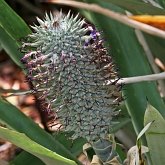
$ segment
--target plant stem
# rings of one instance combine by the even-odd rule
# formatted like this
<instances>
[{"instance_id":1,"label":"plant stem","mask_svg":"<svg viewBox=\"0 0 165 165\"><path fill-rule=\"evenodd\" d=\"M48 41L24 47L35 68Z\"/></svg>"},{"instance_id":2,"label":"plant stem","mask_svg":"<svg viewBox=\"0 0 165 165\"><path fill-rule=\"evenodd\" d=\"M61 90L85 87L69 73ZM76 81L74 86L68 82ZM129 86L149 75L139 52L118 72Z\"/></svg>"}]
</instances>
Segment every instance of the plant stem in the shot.
<instances>
[{"instance_id":1,"label":"plant stem","mask_svg":"<svg viewBox=\"0 0 165 165\"><path fill-rule=\"evenodd\" d=\"M162 72L162 73L147 75L141 76L131 77L125 78L121 78L120 81L119 79L117 83L120 84L128 84L141 82L148 81L155 81L163 79L165 79L165 72Z\"/></svg>"},{"instance_id":2,"label":"plant stem","mask_svg":"<svg viewBox=\"0 0 165 165\"><path fill-rule=\"evenodd\" d=\"M46 0L46 2L48 2L53 3L66 5L79 8L90 10L94 12L96 12L104 15L110 17L110 18L120 22L136 29L138 29L149 34L157 36L163 38L165 38L165 32L162 30L158 29L154 27L137 21L133 20L126 16L115 12L108 9L102 7L95 4L91 4L87 3L79 2L71 0Z\"/></svg>"}]
</instances>

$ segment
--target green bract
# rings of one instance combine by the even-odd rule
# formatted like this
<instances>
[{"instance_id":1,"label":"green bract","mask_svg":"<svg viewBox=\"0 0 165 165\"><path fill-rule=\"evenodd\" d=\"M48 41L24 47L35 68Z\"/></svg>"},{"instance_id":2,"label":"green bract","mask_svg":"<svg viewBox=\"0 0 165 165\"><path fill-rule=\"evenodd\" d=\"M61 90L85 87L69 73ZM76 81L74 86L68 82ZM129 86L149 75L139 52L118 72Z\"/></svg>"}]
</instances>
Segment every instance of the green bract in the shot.
<instances>
[{"instance_id":1,"label":"green bract","mask_svg":"<svg viewBox=\"0 0 165 165\"><path fill-rule=\"evenodd\" d=\"M37 19L40 25L36 25L32 27L35 32L28 36L28 42L23 44L23 47L27 52L22 60L26 67L28 72L28 80L32 81L33 86L33 90L37 92L39 96L38 98L41 102L43 110L51 111L52 110L56 112L57 116L56 116L60 121L65 131L73 131L74 133L72 137L74 139L78 137L84 137L89 141L93 141L102 138L106 138L111 126L112 117L114 116L116 107L121 99L120 90L120 85L117 84L118 77L113 64L111 57L107 55L107 50L103 47L103 42L100 38L100 35L95 28L87 24L84 20L78 19L78 15L75 17L69 13L66 17L61 13L55 17L51 13L49 17L46 13L45 21L38 18Z\"/></svg>"}]
</instances>

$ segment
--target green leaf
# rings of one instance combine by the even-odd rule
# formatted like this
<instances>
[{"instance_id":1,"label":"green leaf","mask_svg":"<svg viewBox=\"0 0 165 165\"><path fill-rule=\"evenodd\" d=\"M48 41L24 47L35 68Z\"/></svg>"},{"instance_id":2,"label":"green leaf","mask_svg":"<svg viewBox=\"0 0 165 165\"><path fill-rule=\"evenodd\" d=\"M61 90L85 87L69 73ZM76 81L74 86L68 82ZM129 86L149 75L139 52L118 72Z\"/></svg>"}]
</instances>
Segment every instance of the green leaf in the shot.
<instances>
[{"instance_id":1,"label":"green leaf","mask_svg":"<svg viewBox=\"0 0 165 165\"><path fill-rule=\"evenodd\" d=\"M4 122L8 126L14 129L19 132L24 133L32 140L53 151L60 155L61 155L69 159L71 159L75 161L79 164L81 164L82 163L78 162L74 155L73 155L61 144L49 134L47 133L36 124L29 118L26 116L15 107L9 103L3 100L0 100L0 120Z\"/></svg>"},{"instance_id":2,"label":"green leaf","mask_svg":"<svg viewBox=\"0 0 165 165\"><path fill-rule=\"evenodd\" d=\"M27 36L31 31L24 21L10 8L4 0L0 0L0 12L1 10L0 19L0 42L2 45L2 46L4 49L9 55L17 65L22 66L20 62L20 57L21 59L22 55L18 50L20 46L19 44L19 40L23 37Z\"/></svg>"},{"instance_id":3,"label":"green leaf","mask_svg":"<svg viewBox=\"0 0 165 165\"><path fill-rule=\"evenodd\" d=\"M147 41L149 47L154 57L160 58L159 59L163 62L161 63L165 63L164 52L165 44L165 40L154 36L149 36L151 35L144 34L145 37Z\"/></svg>"},{"instance_id":4,"label":"green leaf","mask_svg":"<svg viewBox=\"0 0 165 165\"><path fill-rule=\"evenodd\" d=\"M165 164L165 156L164 158L165 152L164 153L165 143L165 125L165 121L161 114L159 113L157 109L156 109L152 106L149 104L148 103L144 118L144 125L146 125L150 122L154 121L147 132L146 133L146 137L150 155L151 159L153 164L156 165L156 164L161 165Z\"/></svg>"},{"instance_id":5,"label":"green leaf","mask_svg":"<svg viewBox=\"0 0 165 165\"><path fill-rule=\"evenodd\" d=\"M14 131L6 128L0 127L0 138L4 139L5 140L9 141L17 146L34 155L40 159L47 165L52 165L56 164L61 165L75 165L77 164L73 161L65 158L48 149L33 141L25 135L25 134Z\"/></svg>"},{"instance_id":6,"label":"green leaf","mask_svg":"<svg viewBox=\"0 0 165 165\"><path fill-rule=\"evenodd\" d=\"M135 34L134 29L131 28L100 14L92 13L91 15L92 19L91 19L93 23L99 27L103 34L106 42L107 48L109 49L110 53L113 57L116 64L119 69L119 73L121 77L127 77L145 75L152 74L152 69L151 71L150 65L147 59L144 51L139 43ZM146 97L164 116L165 114L165 106L163 102L157 89L156 83L150 82L144 82L142 83L138 83L134 84L126 85L124 87L123 93L125 97L125 102L129 113L131 117L134 128L137 134L141 131L143 127L143 123L144 115L146 104ZM97 0L93 1L87 1L89 2L96 3L102 6L118 12L124 12L122 9L109 3L101 2Z\"/></svg>"},{"instance_id":7,"label":"green leaf","mask_svg":"<svg viewBox=\"0 0 165 165\"><path fill-rule=\"evenodd\" d=\"M18 40L23 37L24 37L30 33L31 32L27 25L26 24L22 19L22 18L17 15L14 11L14 10L10 8L8 4L3 0L0 0L0 12L1 10L0 19L0 27L1 25L3 29L4 28L7 33L11 35L14 39Z\"/></svg>"},{"instance_id":8,"label":"green leaf","mask_svg":"<svg viewBox=\"0 0 165 165\"><path fill-rule=\"evenodd\" d=\"M142 14L159 15L165 15L165 10L157 7L153 6L149 3L142 2L138 0L123 0L125 1L117 0L103 0L110 3L111 3L129 11L133 13L134 14ZM147 43L149 44L149 48L150 48L154 56L158 58L164 63L165 63L164 53L165 41L165 40L157 37L148 35L149 34L144 34L146 39L147 39ZM165 6L165 1L163 0L158 0L158 2L157 3L163 6Z\"/></svg>"},{"instance_id":9,"label":"green leaf","mask_svg":"<svg viewBox=\"0 0 165 165\"><path fill-rule=\"evenodd\" d=\"M0 41L1 45L8 55L10 55L11 59L19 66L22 68L23 66L20 62L20 57L21 59L22 55L19 50L19 46L18 42L14 39L8 34L7 33L0 25Z\"/></svg>"},{"instance_id":10,"label":"green leaf","mask_svg":"<svg viewBox=\"0 0 165 165\"><path fill-rule=\"evenodd\" d=\"M71 137L73 133L67 133L67 134L63 132L59 132L61 133L56 133L53 135L55 139L59 141L61 143L70 151L76 156L80 155L81 154L83 149L82 147L86 142L86 140L82 138L78 138L74 140L71 139Z\"/></svg>"},{"instance_id":11,"label":"green leaf","mask_svg":"<svg viewBox=\"0 0 165 165\"><path fill-rule=\"evenodd\" d=\"M66 133L58 133L54 135L53 135L55 139L64 145L65 147L66 148L73 153L73 155L77 156L81 154L79 153L82 153L82 148L83 144L87 141L85 139L79 138L73 141L74 140L69 139L70 137L70 135L66 135ZM11 161L10 165L22 165L22 162L24 162L24 165L44 165L44 164L41 160L34 156L24 151L23 152L19 154L16 158L13 158L15 159Z\"/></svg>"},{"instance_id":12,"label":"green leaf","mask_svg":"<svg viewBox=\"0 0 165 165\"><path fill-rule=\"evenodd\" d=\"M151 4L139 1L140 0L103 0L103 1L111 3L118 6L135 14L144 14L159 15L165 15L165 10L162 9L151 5Z\"/></svg>"},{"instance_id":13,"label":"green leaf","mask_svg":"<svg viewBox=\"0 0 165 165\"><path fill-rule=\"evenodd\" d=\"M15 159L11 161L10 164L11 165L22 165L22 162L24 162L23 165L30 165L28 164L33 165L45 165L45 163L43 163L40 159L29 153L25 151L22 151L19 155L14 158Z\"/></svg>"},{"instance_id":14,"label":"green leaf","mask_svg":"<svg viewBox=\"0 0 165 165\"><path fill-rule=\"evenodd\" d=\"M150 127L153 122L152 120L151 122L150 122L147 124L145 126L141 131L138 136L137 139L138 142L140 139Z\"/></svg>"},{"instance_id":15,"label":"green leaf","mask_svg":"<svg viewBox=\"0 0 165 165\"><path fill-rule=\"evenodd\" d=\"M156 0L156 2L160 4L164 9L165 7L165 0Z\"/></svg>"}]
</instances>

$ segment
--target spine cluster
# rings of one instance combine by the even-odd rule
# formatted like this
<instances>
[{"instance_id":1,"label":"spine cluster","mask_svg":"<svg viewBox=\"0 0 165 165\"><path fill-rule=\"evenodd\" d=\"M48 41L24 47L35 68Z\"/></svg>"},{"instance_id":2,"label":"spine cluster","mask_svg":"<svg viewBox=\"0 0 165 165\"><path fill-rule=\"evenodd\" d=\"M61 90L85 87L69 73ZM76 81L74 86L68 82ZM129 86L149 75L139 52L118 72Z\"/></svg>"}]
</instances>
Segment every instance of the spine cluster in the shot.
<instances>
[{"instance_id":1,"label":"spine cluster","mask_svg":"<svg viewBox=\"0 0 165 165\"><path fill-rule=\"evenodd\" d=\"M55 17L51 14L46 16L44 20L37 18L39 24L32 27L35 32L28 36L28 42L23 44L24 49L27 51L22 60L26 67L28 72L27 76L28 80L32 82L34 91L38 93L38 99L41 101L42 109L48 111L55 111L59 120L63 127L64 131L73 131L74 133L72 137L74 139L78 137L83 137L90 141L94 141L107 136L111 127L113 117L117 106L121 100L120 85L117 84L118 76L115 70L112 58L108 55L107 51L103 45L100 35L95 28L87 24L84 20L78 19L78 15L74 17L69 13L65 16L61 13ZM111 82L112 79L117 81Z\"/></svg>"}]
</instances>

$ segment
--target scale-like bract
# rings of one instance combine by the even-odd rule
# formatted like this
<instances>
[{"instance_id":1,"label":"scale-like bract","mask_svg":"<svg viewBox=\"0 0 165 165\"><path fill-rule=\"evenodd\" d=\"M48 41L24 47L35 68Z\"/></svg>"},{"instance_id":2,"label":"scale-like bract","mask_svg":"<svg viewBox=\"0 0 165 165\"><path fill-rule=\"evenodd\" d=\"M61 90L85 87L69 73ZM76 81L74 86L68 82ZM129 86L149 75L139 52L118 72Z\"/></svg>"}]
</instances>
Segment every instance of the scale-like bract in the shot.
<instances>
[{"instance_id":1,"label":"scale-like bract","mask_svg":"<svg viewBox=\"0 0 165 165\"><path fill-rule=\"evenodd\" d=\"M116 107L121 99L120 89L120 85L117 85L118 77L111 58L104 47L100 35L95 28L87 24L84 20L78 19L78 15L75 17L69 13L66 17L61 13L54 17L51 13L49 17L46 13L45 21L37 18L39 26L36 25L32 27L35 32L28 36L28 42L23 44L27 52L22 59L22 61L26 66L28 74L27 79L32 82L34 91L38 93L39 97L38 98L41 102L43 110L51 111L50 110L55 111L65 131L73 131L74 133L72 137L74 139L78 137L85 137L88 141L92 141L106 137L111 127L112 116L114 116ZM117 81L111 82L112 79Z\"/></svg>"}]
</instances>

